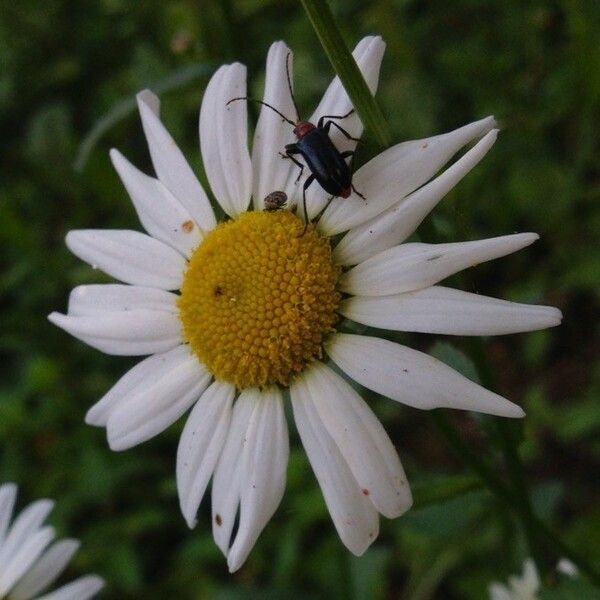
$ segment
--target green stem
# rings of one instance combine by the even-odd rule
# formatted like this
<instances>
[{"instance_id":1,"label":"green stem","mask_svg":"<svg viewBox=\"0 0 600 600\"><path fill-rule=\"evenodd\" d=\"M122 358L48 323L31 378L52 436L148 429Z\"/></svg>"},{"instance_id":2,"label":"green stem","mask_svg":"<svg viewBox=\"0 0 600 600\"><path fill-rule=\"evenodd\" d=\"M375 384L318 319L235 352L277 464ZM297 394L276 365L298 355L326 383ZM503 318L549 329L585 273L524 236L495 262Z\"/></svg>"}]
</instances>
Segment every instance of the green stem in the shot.
<instances>
[{"instance_id":1,"label":"green stem","mask_svg":"<svg viewBox=\"0 0 600 600\"><path fill-rule=\"evenodd\" d=\"M543 574L552 569L552 565L545 559L544 545L539 536L539 531L534 525L534 513L525 480L522 464L517 449L517 443L510 428L511 424L499 419L495 419L505 463L515 500L518 505L518 510L528 543L530 552L538 568Z\"/></svg>"},{"instance_id":2,"label":"green stem","mask_svg":"<svg viewBox=\"0 0 600 600\"><path fill-rule=\"evenodd\" d=\"M474 452L464 443L456 430L440 411L434 410L429 413L432 420L458 458L481 478L486 487L511 511L515 510L515 502L514 491L501 480L490 466L479 455ZM558 552L556 558L565 557L572 561L594 584L600 585L600 575L588 561L577 553L559 537L542 521L531 511L527 515L527 526L531 529L530 533L536 541L536 546L540 543L542 538L546 539ZM520 515L524 508L519 504L516 508Z\"/></svg>"},{"instance_id":3,"label":"green stem","mask_svg":"<svg viewBox=\"0 0 600 600\"><path fill-rule=\"evenodd\" d=\"M493 418L493 426L497 436L494 436L500 447L506 467L514 502L526 537L530 553L541 573L545 574L552 569L553 565L546 559L547 554L544 543L540 538L538 529L533 525L534 513L522 464L518 450L519 439L515 439L513 424L505 419ZM487 388L494 389L495 384L493 375L486 357L485 349L482 340L474 338L471 342L471 355L475 357L477 369L483 384Z\"/></svg>"},{"instance_id":4,"label":"green stem","mask_svg":"<svg viewBox=\"0 0 600 600\"><path fill-rule=\"evenodd\" d=\"M552 546L558 550L558 556L567 558L577 566L581 573L585 574L594 585L600 586L600 573L580 554L563 541L560 537L543 522L534 516L534 522L541 536L545 538Z\"/></svg>"},{"instance_id":5,"label":"green stem","mask_svg":"<svg viewBox=\"0 0 600 600\"><path fill-rule=\"evenodd\" d=\"M474 472L478 475L488 489L498 498L511 509L513 508L513 500L511 492L506 486L495 474L492 469L479 455L474 452L464 443L456 430L442 412L438 410L434 410L429 413L430 417L458 458Z\"/></svg>"},{"instance_id":6,"label":"green stem","mask_svg":"<svg viewBox=\"0 0 600 600\"><path fill-rule=\"evenodd\" d=\"M331 11L325 0L301 0L306 13L332 66L337 74L362 122L367 130L382 147L388 147L391 142L389 128L379 106L370 91L352 55L347 47L337 26Z\"/></svg>"},{"instance_id":7,"label":"green stem","mask_svg":"<svg viewBox=\"0 0 600 600\"><path fill-rule=\"evenodd\" d=\"M499 446L507 471L513 503L525 534L530 554L533 558L540 572L544 575L553 568L551 563L545 559L544 545L540 539L537 529L533 525L534 512L532 506L523 468L517 448L518 441L513 434L513 424L501 418L493 418L493 431L498 435L492 436ZM471 355L475 357L476 366L483 385L490 389L495 389L495 384L493 375L488 363L483 342L479 339L470 340ZM486 430L489 436L489 426Z\"/></svg>"},{"instance_id":8,"label":"green stem","mask_svg":"<svg viewBox=\"0 0 600 600\"><path fill-rule=\"evenodd\" d=\"M136 110L137 105L135 96L117 103L103 116L97 122L85 136L79 147L74 163L74 170L78 173L83 171L91 154L100 140L109 130ZM214 69L214 65L209 63L187 65L173 72L163 79L149 84L148 87L158 94L182 88L199 78L208 75Z\"/></svg>"}]
</instances>

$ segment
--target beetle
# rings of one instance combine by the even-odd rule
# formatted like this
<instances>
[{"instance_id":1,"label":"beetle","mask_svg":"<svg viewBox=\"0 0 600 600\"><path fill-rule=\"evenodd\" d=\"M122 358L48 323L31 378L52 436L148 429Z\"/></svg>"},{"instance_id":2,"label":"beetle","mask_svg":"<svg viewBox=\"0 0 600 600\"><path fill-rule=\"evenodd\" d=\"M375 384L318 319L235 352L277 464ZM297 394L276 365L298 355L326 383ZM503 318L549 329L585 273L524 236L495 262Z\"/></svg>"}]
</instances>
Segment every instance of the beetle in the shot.
<instances>
[{"instance_id":1,"label":"beetle","mask_svg":"<svg viewBox=\"0 0 600 600\"><path fill-rule=\"evenodd\" d=\"M316 126L311 122L299 119L295 122L284 115L278 109L263 101L246 96L234 98L228 101L226 105L239 100L250 100L266 106L275 112L285 121L294 127L293 132L297 139L296 143L286 144L285 153L279 152L283 158L292 160L300 169L296 184L302 176L305 166L294 155L300 155L304 160L311 174L305 181L303 187L303 209L305 221L305 228L301 235L305 233L308 226L308 219L306 205L306 190L316 180L325 191L332 195L330 201L334 197L348 198L353 191L364 200L364 196L356 190L352 182L352 171L345 159L354 156L354 150L340 152L333 143L329 135L330 126L336 127L347 139L358 142L360 140L352 136L335 121L345 119L353 113L354 109L343 115L325 115L320 117ZM289 65L290 53L286 58L286 69L287 81L294 108L298 116L299 112L292 89Z\"/></svg>"},{"instance_id":2,"label":"beetle","mask_svg":"<svg viewBox=\"0 0 600 600\"><path fill-rule=\"evenodd\" d=\"M267 212L275 212L283 208L287 201L287 194L282 191L274 191L267 195L264 199L264 210Z\"/></svg>"}]
</instances>

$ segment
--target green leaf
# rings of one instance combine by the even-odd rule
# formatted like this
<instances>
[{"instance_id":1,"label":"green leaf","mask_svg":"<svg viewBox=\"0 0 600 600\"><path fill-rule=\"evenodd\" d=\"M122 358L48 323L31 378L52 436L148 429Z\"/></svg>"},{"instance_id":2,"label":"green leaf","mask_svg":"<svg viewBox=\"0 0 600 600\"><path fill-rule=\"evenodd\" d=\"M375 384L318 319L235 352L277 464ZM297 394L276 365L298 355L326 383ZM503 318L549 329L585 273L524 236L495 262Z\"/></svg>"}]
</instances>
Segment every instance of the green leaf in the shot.
<instances>
[{"instance_id":1,"label":"green leaf","mask_svg":"<svg viewBox=\"0 0 600 600\"><path fill-rule=\"evenodd\" d=\"M468 356L451 344L447 342L436 342L429 353L436 358L442 361L473 381L481 383L475 364Z\"/></svg>"},{"instance_id":2,"label":"green leaf","mask_svg":"<svg viewBox=\"0 0 600 600\"><path fill-rule=\"evenodd\" d=\"M90 155L102 137L113 127L132 113L136 107L136 100L135 96L126 99L112 107L108 113L98 120L94 127L90 130L81 143L74 164L75 172L81 172L85 167ZM151 90L158 94L182 88L196 79L209 73L213 67L203 63L181 68L158 82L148 85Z\"/></svg>"},{"instance_id":3,"label":"green leaf","mask_svg":"<svg viewBox=\"0 0 600 600\"><path fill-rule=\"evenodd\" d=\"M368 600L383 596L382 591L385 584L385 571L391 559L392 553L390 548L383 548L373 547L361 557L350 557L350 568L352 596L353 600ZM379 595L376 590L380 591Z\"/></svg>"},{"instance_id":4,"label":"green leaf","mask_svg":"<svg viewBox=\"0 0 600 600\"><path fill-rule=\"evenodd\" d=\"M379 106L370 91L351 53L347 47L337 26L331 11L325 0L301 0L308 17L331 64L341 81L365 127L382 147L388 147L391 143L389 128Z\"/></svg>"},{"instance_id":5,"label":"green leaf","mask_svg":"<svg viewBox=\"0 0 600 600\"><path fill-rule=\"evenodd\" d=\"M584 580L564 577L556 588L541 590L538 595L541 600L573 600L577 599L586 600L600 600L600 590Z\"/></svg>"},{"instance_id":6,"label":"green leaf","mask_svg":"<svg viewBox=\"0 0 600 600\"><path fill-rule=\"evenodd\" d=\"M473 475L457 475L455 476L441 476L419 481L413 482L411 486L413 495L414 504L414 508L422 508L428 505L442 503L465 494L482 486L480 478Z\"/></svg>"},{"instance_id":7,"label":"green leaf","mask_svg":"<svg viewBox=\"0 0 600 600\"><path fill-rule=\"evenodd\" d=\"M266 588L260 589L241 586L231 586L223 588L213 595L214 600L299 600L302 598L312 597L290 590L282 590L271 588Z\"/></svg>"},{"instance_id":8,"label":"green leaf","mask_svg":"<svg viewBox=\"0 0 600 600\"><path fill-rule=\"evenodd\" d=\"M455 497L446 501L414 509L405 514L400 525L424 536L440 538L451 538L460 534L480 516L488 498L487 494L483 491L472 491L459 497Z\"/></svg>"},{"instance_id":9,"label":"green leaf","mask_svg":"<svg viewBox=\"0 0 600 600\"><path fill-rule=\"evenodd\" d=\"M531 500L535 513L542 518L547 519L554 515L560 503L563 499L565 494L564 484L559 481L549 481L541 484L534 488L531 494Z\"/></svg>"}]
</instances>

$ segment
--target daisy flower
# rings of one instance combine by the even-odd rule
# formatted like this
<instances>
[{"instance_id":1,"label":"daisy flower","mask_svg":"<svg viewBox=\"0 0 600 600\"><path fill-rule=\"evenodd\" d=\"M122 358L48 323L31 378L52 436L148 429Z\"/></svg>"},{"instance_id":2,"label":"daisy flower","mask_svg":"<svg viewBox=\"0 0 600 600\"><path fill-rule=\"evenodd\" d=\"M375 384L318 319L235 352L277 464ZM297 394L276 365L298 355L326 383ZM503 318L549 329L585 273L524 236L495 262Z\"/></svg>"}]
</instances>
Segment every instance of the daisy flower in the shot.
<instances>
[{"instance_id":1,"label":"daisy flower","mask_svg":"<svg viewBox=\"0 0 600 600\"><path fill-rule=\"evenodd\" d=\"M11 482L0 486L0 599L17 600L86 600L95 596L104 586L103 579L95 575L84 576L51 592L46 591L62 573L79 547L79 541L74 539L65 539L53 542L56 533L52 527L42 525L55 504L50 500L44 499L34 502L21 511L11 523L17 491L17 486Z\"/></svg>"},{"instance_id":2,"label":"daisy flower","mask_svg":"<svg viewBox=\"0 0 600 600\"><path fill-rule=\"evenodd\" d=\"M176 472L181 509L189 527L195 526L197 510L212 476L212 532L232 571L240 568L284 494L289 447L283 392L289 390L295 423L339 535L350 551L360 556L378 535L379 513L393 519L411 507L411 493L396 450L377 418L345 377L390 398L420 409L451 407L510 417L524 416L520 407L481 387L430 356L378 337L337 332L341 316L369 326L400 331L471 335L507 334L558 325L561 313L555 308L517 304L438 286L438 282L463 269L526 247L538 237L530 233L450 244L403 243L436 204L487 153L497 136L492 116L439 136L396 144L357 170L352 181L365 200L355 194L328 202L328 196L315 182L306 197L310 219L323 214L302 236L304 224L296 210L308 169L297 182L298 168L279 154L294 138L292 127L268 107L262 107L250 154L247 144L247 102L227 102L246 93L246 68L239 63L219 67L207 86L199 113L200 145L205 172L214 197L228 218L218 224L209 198L159 118L159 99L148 90L138 94L138 105L156 177L145 176L114 149L110 155L147 234L131 231L78 230L69 232L65 241L74 254L125 284L79 286L70 295L67 314L51 313L50 321L102 352L119 355L150 355L124 375L87 414L87 423L105 427L111 449L124 450L155 436L192 408L179 443ZM286 78L287 46L277 41L268 52L264 100L294 120L297 116ZM364 38L353 54L373 94L376 89L385 45L379 37ZM348 113L352 105L338 78L333 80L311 119ZM287 210L264 211L264 199L276 190L288 196ZM356 113L341 122L352 137L359 138L363 127ZM356 144L332 127L331 138L340 151L352 150ZM477 144L446 170L432 179L457 152L475 140ZM325 363L331 358L344 377Z\"/></svg>"},{"instance_id":3,"label":"daisy flower","mask_svg":"<svg viewBox=\"0 0 600 600\"><path fill-rule=\"evenodd\" d=\"M490 600L537 600L539 597L538 593L541 589L541 581L535 563L531 558L527 558L523 564L523 572L521 576L510 576L507 585L496 582L491 583L489 587L489 596ZM561 574L574 578L578 577L579 574L576 566L569 560L565 558L561 558L556 566L556 571Z\"/></svg>"},{"instance_id":4,"label":"daisy flower","mask_svg":"<svg viewBox=\"0 0 600 600\"><path fill-rule=\"evenodd\" d=\"M521 576L510 576L508 586L495 582L489 586L489 592L490 600L537 600L537 593L541 587L541 582L535 564L532 559L526 559L523 565L523 572Z\"/></svg>"}]
</instances>

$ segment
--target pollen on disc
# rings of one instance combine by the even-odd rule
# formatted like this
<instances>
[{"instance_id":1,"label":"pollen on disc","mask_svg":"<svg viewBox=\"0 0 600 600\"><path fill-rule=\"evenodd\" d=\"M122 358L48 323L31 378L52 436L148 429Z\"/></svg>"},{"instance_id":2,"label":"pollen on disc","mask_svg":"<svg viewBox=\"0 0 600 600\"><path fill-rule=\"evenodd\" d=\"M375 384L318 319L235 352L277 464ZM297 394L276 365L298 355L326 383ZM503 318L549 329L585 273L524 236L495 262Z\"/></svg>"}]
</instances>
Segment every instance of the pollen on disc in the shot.
<instances>
[{"instance_id":1,"label":"pollen on disc","mask_svg":"<svg viewBox=\"0 0 600 600\"><path fill-rule=\"evenodd\" d=\"M301 236L305 224L298 217L287 211L273 212L247 212L234 221L223 222L205 238L191 257L184 279L178 304L185 339L197 357L212 373L216 379L231 382L240 389L276 383L285 385L312 360L322 356L322 346L325 336L333 331L340 297L335 288L340 270L332 263L330 243L311 227Z\"/></svg>"}]
</instances>

